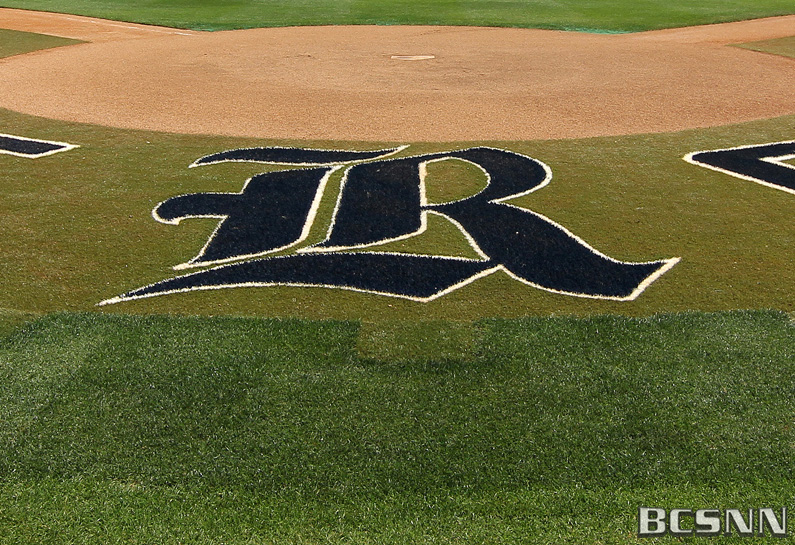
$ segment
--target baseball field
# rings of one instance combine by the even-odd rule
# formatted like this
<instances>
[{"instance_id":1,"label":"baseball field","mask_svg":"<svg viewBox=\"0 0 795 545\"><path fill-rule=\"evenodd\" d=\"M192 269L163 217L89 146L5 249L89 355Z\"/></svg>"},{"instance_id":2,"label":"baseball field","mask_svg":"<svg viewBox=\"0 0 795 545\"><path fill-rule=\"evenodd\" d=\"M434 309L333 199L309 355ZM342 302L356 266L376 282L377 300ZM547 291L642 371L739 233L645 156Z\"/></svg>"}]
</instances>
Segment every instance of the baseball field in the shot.
<instances>
[{"instance_id":1,"label":"baseball field","mask_svg":"<svg viewBox=\"0 0 795 545\"><path fill-rule=\"evenodd\" d=\"M540 1L383 2L155 0L137 5L112 0L0 1L0 432L0 543L616 543L748 540L781 543L758 510L771 508L785 524L795 496L795 289L795 91L795 10L789 1ZM666 518L665 536L639 537L641 507L689 510L682 524ZM693 512L738 509L747 525L704 526Z\"/></svg>"}]
</instances>

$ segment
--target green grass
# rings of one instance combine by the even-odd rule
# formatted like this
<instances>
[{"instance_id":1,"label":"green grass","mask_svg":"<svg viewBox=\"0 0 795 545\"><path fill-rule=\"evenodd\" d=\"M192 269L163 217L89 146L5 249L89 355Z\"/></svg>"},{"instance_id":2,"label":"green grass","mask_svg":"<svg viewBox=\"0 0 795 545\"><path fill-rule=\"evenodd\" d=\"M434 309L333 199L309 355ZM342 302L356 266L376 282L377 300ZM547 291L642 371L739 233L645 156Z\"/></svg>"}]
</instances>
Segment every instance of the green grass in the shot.
<instances>
[{"instance_id":1,"label":"green grass","mask_svg":"<svg viewBox=\"0 0 795 545\"><path fill-rule=\"evenodd\" d=\"M36 313L0 308L0 338L10 335L14 331L23 324L39 317Z\"/></svg>"},{"instance_id":2,"label":"green grass","mask_svg":"<svg viewBox=\"0 0 795 545\"><path fill-rule=\"evenodd\" d=\"M737 46L755 51L769 53L786 57L795 58L795 36L742 44ZM793 31L795 34L795 29Z\"/></svg>"},{"instance_id":3,"label":"green grass","mask_svg":"<svg viewBox=\"0 0 795 545\"><path fill-rule=\"evenodd\" d=\"M13 56L39 50L76 44L81 42L76 40L53 36L4 29L0 29L0 58Z\"/></svg>"},{"instance_id":4,"label":"green grass","mask_svg":"<svg viewBox=\"0 0 795 545\"><path fill-rule=\"evenodd\" d=\"M693 151L792 139L793 116L726 127L669 134L532 142L484 142L534 156L552 167L553 179L547 187L514 201L563 225L597 249L617 259L643 261L679 256L683 260L631 303L588 299L550 293L521 284L502 273L491 275L427 304L342 290L311 288L264 288L230 289L164 296L102 307L105 312L221 315L226 314L315 318L423 321L560 314L582 315L603 314L648 315L659 312L766 308L795 312L795 272L789 263L795 238L790 194L686 163L681 157ZM154 222L150 212L162 200L188 192L238 192L246 179L264 169L256 164L224 164L188 169L193 160L210 153L247 146L286 145L372 150L388 143L270 141L129 131L45 120L0 110L3 132L80 144L78 149L34 160L0 154L0 213L4 218L4 240L15 241L0 252L0 307L34 313L95 310L98 302L178 274L171 268L198 254L218 221L192 218L176 226ZM442 218L432 218L426 234L388 248L430 252L447 251L472 252L460 232ZM307 244L323 240L336 202L341 172L329 184ZM428 177L429 195L442 200L459 193L433 189L459 183L454 173L431 170ZM461 148L474 143L412 144L406 154ZM476 191L479 186L465 170L459 182L464 191Z\"/></svg>"},{"instance_id":5,"label":"green grass","mask_svg":"<svg viewBox=\"0 0 795 545\"><path fill-rule=\"evenodd\" d=\"M296 494L261 494L245 490L211 489L190 486L144 487L131 483L85 479L44 479L34 482L0 483L0 497L5 514L4 540L8 543L105 545L109 544L208 545L358 544L367 545L496 545L537 544L560 545L681 543L673 539L636 539L638 506L689 506L694 509L721 506L791 506L792 480L695 486L691 484L628 489L568 487L541 488L493 493L463 492L451 495L443 491L420 496L395 494L377 499L355 496L334 500L315 500ZM729 545L739 541L735 538L689 538L686 543ZM749 538L741 541L771 545L791 542L775 538Z\"/></svg>"},{"instance_id":6,"label":"green grass","mask_svg":"<svg viewBox=\"0 0 795 545\"><path fill-rule=\"evenodd\" d=\"M358 323L228 318L181 318L56 314L28 324L0 343L0 534L10 543L634 543L637 506L726 507L791 506L793 485L795 327L786 315L770 311L656 316L643 319L619 318L487 320L473 324L480 332L466 359L374 359L357 351Z\"/></svg>"},{"instance_id":7,"label":"green grass","mask_svg":"<svg viewBox=\"0 0 795 545\"><path fill-rule=\"evenodd\" d=\"M132 3L119 0L0 0L0 6L80 14L112 19L186 28L213 30L260 27L330 24L435 24L526 27L586 30L609 32L635 31L721 22L795 13L791 0L650 0L435 0L431 2L414 0L303 0L299 1L239 0L220 2L213 0L149 0L144 3Z\"/></svg>"}]
</instances>

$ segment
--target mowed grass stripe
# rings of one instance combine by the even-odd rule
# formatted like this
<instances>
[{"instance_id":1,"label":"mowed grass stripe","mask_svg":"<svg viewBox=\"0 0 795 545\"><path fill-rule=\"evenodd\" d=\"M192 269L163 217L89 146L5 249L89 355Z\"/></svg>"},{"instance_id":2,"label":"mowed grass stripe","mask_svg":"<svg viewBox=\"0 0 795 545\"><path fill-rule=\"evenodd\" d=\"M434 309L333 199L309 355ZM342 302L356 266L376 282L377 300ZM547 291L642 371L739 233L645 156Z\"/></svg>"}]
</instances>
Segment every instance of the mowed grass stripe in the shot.
<instances>
[{"instance_id":1,"label":"mowed grass stripe","mask_svg":"<svg viewBox=\"0 0 795 545\"><path fill-rule=\"evenodd\" d=\"M714 314L693 313L637 319L613 317L482 320L474 358L388 361L357 356L358 323L230 318L183 318L56 314L31 322L0 344L0 493L4 505L0 528L5 536L78 535L86 543L156 540L171 543L316 541L498 543L598 540L632 543L637 505L728 506L787 505L792 487L795 397L795 327L785 313L740 311Z\"/></svg>"},{"instance_id":2,"label":"mowed grass stripe","mask_svg":"<svg viewBox=\"0 0 795 545\"><path fill-rule=\"evenodd\" d=\"M435 0L431 1L405 0L388 2L383 0L306 0L286 2L275 0L238 0L220 3L213 0L149 0L144 7L119 0L1 0L0 6L86 15L110 19L200 30L224 30L242 28L312 25L379 24L498 26L526 27L607 32L624 32L707 24L795 13L791 0L705 0L695 3L690 0L561 0L505 0L498 2L482 0Z\"/></svg>"},{"instance_id":3,"label":"mowed grass stripe","mask_svg":"<svg viewBox=\"0 0 795 545\"><path fill-rule=\"evenodd\" d=\"M248 490L230 489L209 490L190 486L142 486L137 483L76 478L0 483L0 500L4 506L4 520L14 524L3 525L4 536L9 543L83 543L87 545L114 543L152 543L172 545L328 544L356 544L435 545L440 543L462 545L566 544L578 545L596 543L640 545L651 541L636 538L638 505L724 506L765 505L791 505L791 491L795 483L790 479L747 483L700 485L684 484L674 487L600 489L579 486L514 490L499 493L462 491L452 495L444 491L422 495L391 494L385 497L363 498L353 495L320 501L300 494L263 494ZM781 538L753 538L748 541L765 545L781 544ZM725 543L725 538L689 539L695 543Z\"/></svg>"}]
</instances>

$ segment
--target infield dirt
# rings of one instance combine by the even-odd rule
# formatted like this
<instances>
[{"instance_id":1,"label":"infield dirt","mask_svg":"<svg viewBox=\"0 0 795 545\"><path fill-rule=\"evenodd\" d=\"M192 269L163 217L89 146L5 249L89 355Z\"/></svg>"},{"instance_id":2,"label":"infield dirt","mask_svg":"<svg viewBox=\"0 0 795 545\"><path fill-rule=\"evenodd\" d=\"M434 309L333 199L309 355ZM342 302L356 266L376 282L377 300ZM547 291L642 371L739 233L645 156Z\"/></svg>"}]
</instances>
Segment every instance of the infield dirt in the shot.
<instances>
[{"instance_id":1,"label":"infield dirt","mask_svg":"<svg viewBox=\"0 0 795 545\"><path fill-rule=\"evenodd\" d=\"M362 26L279 28L205 33L22 10L0 9L0 27L79 39L90 43L47 50L0 60L0 107L50 118L119 127L182 133L289 139L319 139L389 141L528 140L662 132L729 124L795 113L795 59L735 48L729 44L785 37L795 34L795 16L633 34L611 35L506 28ZM432 55L432 60L399 60L395 56Z\"/></svg>"}]
</instances>

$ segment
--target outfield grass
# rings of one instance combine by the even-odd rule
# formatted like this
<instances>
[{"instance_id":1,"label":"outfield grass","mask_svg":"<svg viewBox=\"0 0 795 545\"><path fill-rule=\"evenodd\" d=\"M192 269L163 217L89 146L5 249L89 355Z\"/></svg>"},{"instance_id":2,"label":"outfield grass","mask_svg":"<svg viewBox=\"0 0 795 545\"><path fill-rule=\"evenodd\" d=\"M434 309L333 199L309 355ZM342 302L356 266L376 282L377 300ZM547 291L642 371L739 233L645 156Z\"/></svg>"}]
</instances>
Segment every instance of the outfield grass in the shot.
<instances>
[{"instance_id":1,"label":"outfield grass","mask_svg":"<svg viewBox=\"0 0 795 545\"><path fill-rule=\"evenodd\" d=\"M307 25L382 24L505 26L617 32L635 31L731 21L795 13L791 0L632 0L504 0L497 2L482 0L387 1L383 0L239 0L220 2L213 0L149 0L144 5L117 0L0 0L0 6L78 14L127 21L201 30Z\"/></svg>"},{"instance_id":2,"label":"outfield grass","mask_svg":"<svg viewBox=\"0 0 795 545\"><path fill-rule=\"evenodd\" d=\"M0 534L9 542L50 543L634 543L637 506L727 507L791 506L793 485L795 327L786 315L771 311L625 318L486 320L473 324L481 333L468 355L443 359L371 359L357 350L358 323L226 318L182 318L55 314L30 323L0 343Z\"/></svg>"}]
</instances>

